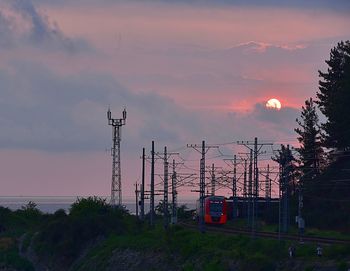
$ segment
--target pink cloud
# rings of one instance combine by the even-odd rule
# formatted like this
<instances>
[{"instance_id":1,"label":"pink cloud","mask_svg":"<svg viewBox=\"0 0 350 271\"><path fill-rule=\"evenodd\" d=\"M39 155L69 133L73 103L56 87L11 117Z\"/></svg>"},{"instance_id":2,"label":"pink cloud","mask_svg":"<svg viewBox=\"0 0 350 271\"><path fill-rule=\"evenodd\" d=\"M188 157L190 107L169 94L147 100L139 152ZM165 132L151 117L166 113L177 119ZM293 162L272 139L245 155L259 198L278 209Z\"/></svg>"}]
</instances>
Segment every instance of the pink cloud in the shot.
<instances>
[{"instance_id":1,"label":"pink cloud","mask_svg":"<svg viewBox=\"0 0 350 271\"><path fill-rule=\"evenodd\" d=\"M126 85L136 90L153 91L172 97L178 102L187 106L211 107L220 105L225 109L237 100L237 106L242 103L237 96L227 99L226 93L231 89L234 94L241 89L226 80L218 81L212 93L202 93L200 82L183 81L192 73L206 73L215 75L229 73L264 81L265 87L259 87L259 95L251 91L244 91L242 101L251 99L251 107L264 96L271 96L270 91L276 91L274 95L285 96L286 103L293 106L302 104L305 98L313 94L317 86L317 69L321 68L326 55L315 55L311 49L307 51L309 41L346 35L350 19L340 14L323 10L310 11L293 8L223 7L199 7L177 5L133 3L119 3L106 6L97 5L58 7L43 5L52 20L56 21L65 32L72 36L83 36L98 48L104 52L105 56L92 56L76 58L68 66L69 60L61 67L66 71L83 70L87 68L111 73ZM235 54L232 58L224 57L212 57L211 52L227 50L225 48L243 49L239 60ZM297 82L310 86L308 91L295 85L277 89L272 85L286 83ZM253 53L269 54L264 60L255 60ZM303 60L302 50L314 57L312 61ZM316 50L325 54L329 51L331 44ZM305 92L298 98L289 94L292 87L294 92ZM146 81L141 78L149 78L156 73L160 78ZM180 79L176 82L167 81L169 76ZM294 53L299 55L287 57L283 56L283 50L285 55ZM202 99L197 100L200 90ZM215 104L205 104L213 100Z\"/></svg>"},{"instance_id":2,"label":"pink cloud","mask_svg":"<svg viewBox=\"0 0 350 271\"><path fill-rule=\"evenodd\" d=\"M206 7L144 3L123 3L116 4L76 5L62 7L42 3L39 10L47 15L51 23L57 22L64 36L76 40L84 40L92 47L92 51L80 49L76 54L70 54L55 45L49 51L22 41L20 48L0 48L0 74L8 81L2 80L2 88L10 94L7 101L3 91L0 101L13 111L31 108L24 116L33 118L20 127L15 126L21 118L0 117L11 127L1 134L10 142L19 134L12 131L27 133L24 138L26 149L20 148L0 151L0 162L4 168L0 176L3 194L17 194L81 195L86 194L109 195L111 168L110 157L97 149L100 143L96 145L95 149L68 151L69 146L76 148L81 143L90 146L97 142L103 142L111 134L105 122L105 108L110 104L116 110L128 103L130 111L127 127L123 133L123 187L126 197L133 197L133 184L140 176L139 152L144 145L148 148L152 138L158 141L160 150L165 143L171 148L183 147L186 143L197 142L204 138L209 142L220 143L235 140L250 139L256 136L277 141L292 140L295 115L305 99L314 94L317 88L317 70L322 68L331 48L339 37L347 36L350 19L344 15L324 10L308 10L283 8L235 7ZM279 99L285 107L277 115L271 115L258 105L273 97ZM57 147L49 152L27 149L32 140L41 150L52 146L46 134L56 139ZM36 111L40 105L45 105L42 110L51 110L61 123L56 122L54 127L42 111ZM194 166L198 168L198 157L194 157ZM41 129L31 130L33 124Z\"/></svg>"},{"instance_id":3,"label":"pink cloud","mask_svg":"<svg viewBox=\"0 0 350 271\"><path fill-rule=\"evenodd\" d=\"M294 8L269 8L247 7L197 7L177 5L132 3L122 3L118 4L109 4L107 8L100 5L91 6L61 7L43 6L52 18L57 21L64 31L73 35L81 34L89 37L97 43L110 48L115 46L117 36L121 34L123 43L133 42L133 48L139 40L141 45L153 44L160 44L164 45L170 42L180 43L184 42L201 44L205 46L214 46L227 47L240 43L256 40L266 43L289 45L287 44L325 37L332 37L346 34L349 21L346 15L323 10L303 10ZM108 41L109 45L103 42Z\"/></svg>"}]
</instances>

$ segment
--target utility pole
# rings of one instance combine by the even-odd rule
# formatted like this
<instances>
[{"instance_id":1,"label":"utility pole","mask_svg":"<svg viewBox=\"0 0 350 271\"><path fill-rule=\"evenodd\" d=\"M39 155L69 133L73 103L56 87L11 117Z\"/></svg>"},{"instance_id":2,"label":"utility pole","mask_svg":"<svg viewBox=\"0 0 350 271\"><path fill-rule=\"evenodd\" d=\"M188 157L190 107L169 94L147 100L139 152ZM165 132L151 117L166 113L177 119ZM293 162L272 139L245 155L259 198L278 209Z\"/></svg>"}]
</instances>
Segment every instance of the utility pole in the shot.
<instances>
[{"instance_id":1,"label":"utility pole","mask_svg":"<svg viewBox=\"0 0 350 271\"><path fill-rule=\"evenodd\" d=\"M177 197L176 182L177 178L175 168L175 160L173 160L173 165L172 182L172 218L171 220L172 224L176 224L177 222Z\"/></svg>"},{"instance_id":2,"label":"utility pole","mask_svg":"<svg viewBox=\"0 0 350 271\"><path fill-rule=\"evenodd\" d=\"M176 224L178 220L177 214L178 210L177 197L177 187L182 186L188 186L193 187L194 185L192 181L196 179L196 177L193 177L197 174L189 173L178 173L175 168L179 165L184 164L182 163L176 163L174 159L173 158L173 162L172 171L173 169L172 178L172 213L171 222L172 224Z\"/></svg>"},{"instance_id":3,"label":"utility pole","mask_svg":"<svg viewBox=\"0 0 350 271\"><path fill-rule=\"evenodd\" d=\"M283 206L282 204L283 209L282 213L283 231L284 233L288 232L289 224L289 197L290 191L289 187L290 171L290 164L291 162L289 158L283 168L283 176L282 183L283 187L282 194L282 198ZM289 150L289 145L287 145L287 153Z\"/></svg>"},{"instance_id":4,"label":"utility pole","mask_svg":"<svg viewBox=\"0 0 350 271\"><path fill-rule=\"evenodd\" d=\"M167 229L169 224L169 211L168 207L169 203L169 166L168 159L173 155L179 155L179 153L172 152L168 152L166 147L164 147L164 151L163 153L157 152L153 154L157 156L157 159L161 159L163 160L164 170L163 175L159 174L160 175L156 174L163 180L163 190L158 191L163 195L163 199L164 223L164 228Z\"/></svg>"},{"instance_id":5,"label":"utility pole","mask_svg":"<svg viewBox=\"0 0 350 271\"><path fill-rule=\"evenodd\" d=\"M112 119L110 108L107 112L108 125L111 125L113 128L113 145L111 150L112 160L112 173L111 196L111 203L112 207L117 205L121 207L122 205L122 195L121 172L120 150L121 134L121 127L126 124L126 109L123 110L123 115L122 119Z\"/></svg>"},{"instance_id":6,"label":"utility pole","mask_svg":"<svg viewBox=\"0 0 350 271\"><path fill-rule=\"evenodd\" d=\"M139 218L139 213L138 209L139 201L139 193L140 191L138 189L138 184L136 181L135 186L135 193L136 203L135 201L136 205L136 216L138 220Z\"/></svg>"},{"instance_id":7,"label":"utility pole","mask_svg":"<svg viewBox=\"0 0 350 271\"><path fill-rule=\"evenodd\" d=\"M258 148L257 137L255 137L254 142L254 188L253 207L253 214L252 218L253 218L252 222L253 236L255 232L255 225L258 212L258 206L259 188L259 184L258 165Z\"/></svg>"},{"instance_id":8,"label":"utility pole","mask_svg":"<svg viewBox=\"0 0 350 271\"><path fill-rule=\"evenodd\" d=\"M258 198L259 196L259 190L258 167L258 140L255 136L254 143L254 191L254 198Z\"/></svg>"},{"instance_id":9,"label":"utility pole","mask_svg":"<svg viewBox=\"0 0 350 271\"><path fill-rule=\"evenodd\" d=\"M151 158L151 186L150 203L150 225L153 226L154 226L154 184L154 173L155 161L154 157L155 153L154 146L154 141L152 141Z\"/></svg>"},{"instance_id":10,"label":"utility pole","mask_svg":"<svg viewBox=\"0 0 350 271\"><path fill-rule=\"evenodd\" d=\"M232 188L233 200L232 198L233 206L232 210L233 212L232 217L233 219L237 217L237 183L237 164L236 155L234 155L234 161L233 178Z\"/></svg>"},{"instance_id":11,"label":"utility pole","mask_svg":"<svg viewBox=\"0 0 350 271\"><path fill-rule=\"evenodd\" d=\"M144 211L145 189L145 148L143 148L142 157L142 175L141 192L141 196L140 217L143 222L145 215Z\"/></svg>"},{"instance_id":12,"label":"utility pole","mask_svg":"<svg viewBox=\"0 0 350 271\"><path fill-rule=\"evenodd\" d=\"M164 196L163 201L164 207L164 228L167 229L168 229L169 222L168 211L168 162L167 147L164 147Z\"/></svg>"},{"instance_id":13,"label":"utility pole","mask_svg":"<svg viewBox=\"0 0 350 271\"><path fill-rule=\"evenodd\" d=\"M255 137L253 142L245 141L237 142L238 145L243 145L249 149L250 151L249 175L248 193L250 197L250 202L252 202L252 208L251 213L248 208L249 214L252 213L251 223L252 229L252 233L254 236L255 228L255 221L257 217L257 213L258 209L257 207L259 194L259 176L258 161L258 157L263 146L269 145L272 146L272 143L258 143L257 137ZM249 147L253 145L253 148Z\"/></svg>"},{"instance_id":14,"label":"utility pole","mask_svg":"<svg viewBox=\"0 0 350 271\"><path fill-rule=\"evenodd\" d=\"M269 217L270 209L269 211L271 199L271 187L272 180L271 175L278 173L278 172L271 171L270 164L267 164L267 167L263 170L259 171L259 175L264 177L266 179L265 180L262 186L263 187L262 189L264 192L264 215L267 220ZM279 175L275 175L275 180L278 176ZM261 198L263 198L262 195ZM260 209L263 210L263 208Z\"/></svg>"},{"instance_id":15,"label":"utility pole","mask_svg":"<svg viewBox=\"0 0 350 271\"><path fill-rule=\"evenodd\" d=\"M253 202L252 198L253 194L253 150L251 149L250 148L248 153L239 153L242 154L247 155L248 158L248 159L244 159L244 170L243 177L244 175L243 188L243 195L244 197L247 221L247 224L250 228L252 225L252 213L253 215L252 208ZM249 163L248 165L248 160L249 158Z\"/></svg>"},{"instance_id":16,"label":"utility pole","mask_svg":"<svg viewBox=\"0 0 350 271\"><path fill-rule=\"evenodd\" d=\"M215 196L215 181L216 183L215 176L215 166L213 162L212 166L211 179L211 196Z\"/></svg>"},{"instance_id":17,"label":"utility pole","mask_svg":"<svg viewBox=\"0 0 350 271\"><path fill-rule=\"evenodd\" d=\"M265 198L266 202L269 202L271 198L271 188L270 171L269 165L268 163L267 168L265 184Z\"/></svg>"},{"instance_id":18,"label":"utility pole","mask_svg":"<svg viewBox=\"0 0 350 271\"><path fill-rule=\"evenodd\" d=\"M205 156L206 152L205 145L205 141L202 141L202 157L200 161L200 230L203 234L205 231L205 225L204 216L205 212L204 208L205 208L204 204L205 198Z\"/></svg>"},{"instance_id":19,"label":"utility pole","mask_svg":"<svg viewBox=\"0 0 350 271\"><path fill-rule=\"evenodd\" d=\"M206 194L207 196L212 195L210 196L215 196L217 187L217 185L220 185L218 180L221 178L217 176L215 172L216 172L217 168L218 169L222 167L215 167L215 165L213 162L212 166L208 167L207 166L207 170L210 174L210 184L205 188L207 188L207 192ZM210 192L209 194L209 187L211 191ZM229 160L231 159L227 159L225 160Z\"/></svg>"},{"instance_id":20,"label":"utility pole","mask_svg":"<svg viewBox=\"0 0 350 271\"><path fill-rule=\"evenodd\" d=\"M267 167L265 183L265 215L266 219L268 219L269 213L270 204L271 198L271 185L270 172L270 168L268 163Z\"/></svg>"},{"instance_id":21,"label":"utility pole","mask_svg":"<svg viewBox=\"0 0 350 271\"><path fill-rule=\"evenodd\" d=\"M246 215L249 221L249 215L248 213L249 205L248 206L249 202L247 200L247 159L244 159L244 175L243 190L243 194L245 203Z\"/></svg>"},{"instance_id":22,"label":"utility pole","mask_svg":"<svg viewBox=\"0 0 350 271\"><path fill-rule=\"evenodd\" d=\"M245 172L243 172L237 179L237 155L235 155L234 154L233 159L224 159L224 161L230 161L233 165L233 169L232 184L231 188L232 192L232 209L231 211L232 219L235 219L237 216L238 218L238 204L237 185L238 181L242 176L243 175L246 179L246 176L244 176ZM246 183L245 182L246 180L243 181L243 185L242 196L245 197L246 195L246 186L245 188ZM244 159L241 159L241 161L244 161ZM244 207L241 209L244 210Z\"/></svg>"},{"instance_id":23,"label":"utility pole","mask_svg":"<svg viewBox=\"0 0 350 271\"><path fill-rule=\"evenodd\" d=\"M199 146L195 144L188 145L186 146L194 149L201 153L200 168L200 182L199 197L200 205L199 224L199 228L200 232L204 233L205 231L204 211L205 193L205 156L209 149L212 148L218 148L218 146L210 146L206 145L204 139L202 142L201 148L201 152Z\"/></svg>"},{"instance_id":24,"label":"utility pole","mask_svg":"<svg viewBox=\"0 0 350 271\"><path fill-rule=\"evenodd\" d=\"M248 222L251 227L253 225L252 220L252 197L253 195L252 190L252 176L253 152L250 148L249 164L248 175Z\"/></svg>"}]
</instances>

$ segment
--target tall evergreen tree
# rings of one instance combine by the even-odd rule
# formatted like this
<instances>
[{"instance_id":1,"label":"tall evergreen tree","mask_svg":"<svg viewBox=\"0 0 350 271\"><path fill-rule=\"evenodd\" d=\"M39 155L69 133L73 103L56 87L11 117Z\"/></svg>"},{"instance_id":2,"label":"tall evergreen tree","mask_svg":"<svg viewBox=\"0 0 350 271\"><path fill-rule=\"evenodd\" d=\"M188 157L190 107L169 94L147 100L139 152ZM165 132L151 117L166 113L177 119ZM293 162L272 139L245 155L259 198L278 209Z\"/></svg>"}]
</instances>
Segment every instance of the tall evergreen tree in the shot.
<instances>
[{"instance_id":1,"label":"tall evergreen tree","mask_svg":"<svg viewBox=\"0 0 350 271\"><path fill-rule=\"evenodd\" d=\"M327 118L327 122L322 125L324 132L323 140L326 147L333 148L340 150L346 150L350 149L350 66L350 41L341 41L331 50L330 59L326 61L328 68L327 72L318 71L321 78L319 82L319 91L317 94L318 101L317 102L321 111Z\"/></svg>"},{"instance_id":2,"label":"tall evergreen tree","mask_svg":"<svg viewBox=\"0 0 350 271\"><path fill-rule=\"evenodd\" d=\"M300 156L299 160L300 164L299 168L301 175L301 179L305 181L306 180L312 179L316 176L319 175L321 166L324 162L324 154L323 150L321 146L321 136L318 116L316 110L316 106L312 98L305 101L305 107L303 105L300 119L295 119L299 126L294 130L299 136L297 138L300 144L300 147L296 149Z\"/></svg>"},{"instance_id":3,"label":"tall evergreen tree","mask_svg":"<svg viewBox=\"0 0 350 271\"><path fill-rule=\"evenodd\" d=\"M285 146L284 144L281 144L281 149L277 151L279 152L273 157L272 156L272 160L276 162L280 165L281 171L281 177L280 175L281 180L283 180L284 185L287 185L289 191L295 191L296 164L295 166L295 164L296 160L293 154L291 148L290 150L289 145Z\"/></svg>"}]
</instances>

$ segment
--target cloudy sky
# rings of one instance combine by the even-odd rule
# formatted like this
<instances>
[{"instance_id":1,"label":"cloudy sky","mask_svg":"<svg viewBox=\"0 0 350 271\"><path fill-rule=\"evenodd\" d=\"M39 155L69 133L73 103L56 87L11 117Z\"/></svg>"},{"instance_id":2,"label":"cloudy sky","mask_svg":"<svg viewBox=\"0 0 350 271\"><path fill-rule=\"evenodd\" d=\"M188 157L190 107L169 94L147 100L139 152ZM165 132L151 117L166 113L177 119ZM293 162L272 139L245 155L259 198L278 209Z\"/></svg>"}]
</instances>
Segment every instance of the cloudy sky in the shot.
<instances>
[{"instance_id":1,"label":"cloudy sky","mask_svg":"<svg viewBox=\"0 0 350 271\"><path fill-rule=\"evenodd\" d=\"M318 71L326 68L324 62L329 56L330 49L339 41L349 39L350 19L350 3L344 0L300 1L243 1L226 0L212 1L191 0L165 1L59 0L55 1L33 0L0 0L0 177L1 195L110 195L111 159L107 150L111 145L111 127L107 126L106 111L109 105L115 118L120 117L124 106L128 112L127 125L123 127L122 142L123 191L125 199L133 196L133 183L139 179L141 172L140 155L144 146L149 151L151 141L155 140L159 152L166 144L170 150L180 149L188 143L198 143L204 139L209 143L233 142L237 140L252 140L255 136L278 144L295 142L295 120L305 100L316 95L318 80ZM278 98L284 107L279 111L267 110L264 105L269 98Z\"/></svg>"}]
</instances>

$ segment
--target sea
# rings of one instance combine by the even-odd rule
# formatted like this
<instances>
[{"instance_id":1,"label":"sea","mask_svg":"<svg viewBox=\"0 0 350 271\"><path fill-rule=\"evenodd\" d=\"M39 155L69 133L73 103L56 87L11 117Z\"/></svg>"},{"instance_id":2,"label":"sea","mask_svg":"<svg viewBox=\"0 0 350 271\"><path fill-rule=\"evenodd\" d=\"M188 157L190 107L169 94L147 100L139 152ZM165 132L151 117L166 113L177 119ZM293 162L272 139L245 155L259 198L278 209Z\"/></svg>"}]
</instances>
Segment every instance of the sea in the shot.
<instances>
[{"instance_id":1,"label":"sea","mask_svg":"<svg viewBox=\"0 0 350 271\"><path fill-rule=\"evenodd\" d=\"M51 214L60 209L64 209L68 213L71 206L79 198L84 198L79 196L37 196L33 197L25 196L0 196L0 206L8 208L12 210L16 210L21 209L25 206L30 202L34 202L37 208L42 212ZM124 206L131 214L136 214L136 204L135 200L129 200L122 201ZM184 204L190 209L195 209L195 201L191 200L184 201L178 202L178 206ZM149 210L149 202L145 202L145 212L147 213ZM109 197L100 197L106 199L107 202L109 202ZM156 201L155 205L159 204Z\"/></svg>"}]
</instances>

